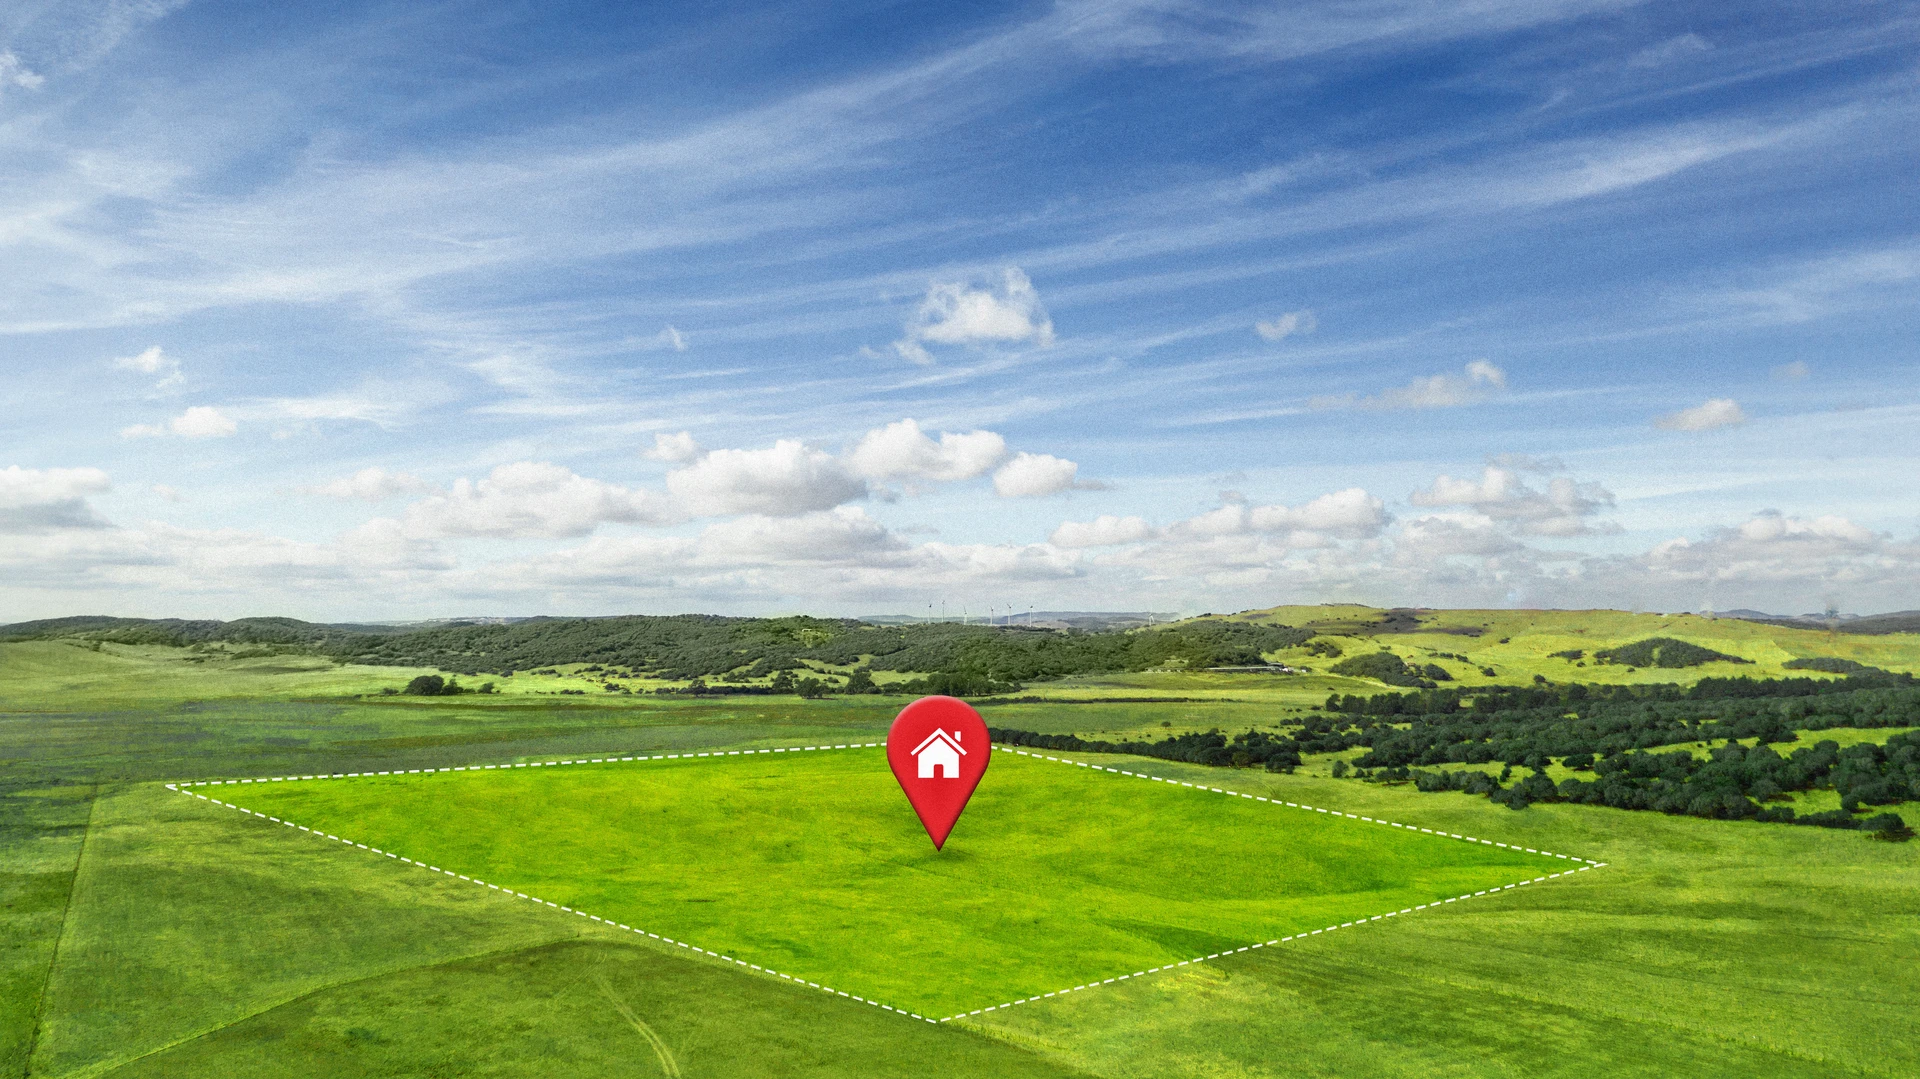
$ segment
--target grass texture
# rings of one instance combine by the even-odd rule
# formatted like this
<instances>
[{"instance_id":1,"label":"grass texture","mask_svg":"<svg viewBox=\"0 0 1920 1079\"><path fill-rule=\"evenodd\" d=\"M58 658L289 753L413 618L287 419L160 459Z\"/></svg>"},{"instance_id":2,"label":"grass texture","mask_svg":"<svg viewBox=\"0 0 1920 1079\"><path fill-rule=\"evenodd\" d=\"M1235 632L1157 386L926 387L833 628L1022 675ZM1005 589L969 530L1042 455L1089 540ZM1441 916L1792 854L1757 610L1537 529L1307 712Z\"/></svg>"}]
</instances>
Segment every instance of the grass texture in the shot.
<instances>
[{"instance_id":1,"label":"grass texture","mask_svg":"<svg viewBox=\"0 0 1920 1079\"><path fill-rule=\"evenodd\" d=\"M257 784L197 789L235 804L931 1018L941 1018L1560 872L1581 863L1000 752L945 850L935 851L911 814L877 747L814 752Z\"/></svg>"}]
</instances>

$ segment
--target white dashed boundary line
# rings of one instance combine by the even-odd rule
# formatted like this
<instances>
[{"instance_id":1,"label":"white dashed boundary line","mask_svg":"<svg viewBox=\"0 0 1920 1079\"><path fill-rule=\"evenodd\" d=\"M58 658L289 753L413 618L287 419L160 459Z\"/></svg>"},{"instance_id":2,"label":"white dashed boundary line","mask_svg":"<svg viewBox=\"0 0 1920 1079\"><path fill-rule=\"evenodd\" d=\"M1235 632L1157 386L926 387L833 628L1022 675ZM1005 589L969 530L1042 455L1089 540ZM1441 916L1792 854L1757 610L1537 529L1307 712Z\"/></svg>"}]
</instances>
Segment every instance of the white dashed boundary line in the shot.
<instances>
[{"instance_id":1,"label":"white dashed boundary line","mask_svg":"<svg viewBox=\"0 0 1920 1079\"><path fill-rule=\"evenodd\" d=\"M610 928L622 930L805 987L929 1023L937 1021L918 1014L710 950L456 872L249 809L186 788L455 772L503 771L518 768L618 763L884 747L884 743L854 743L784 748L591 758L509 764L325 774L175 783L164 784L169 789L226 808L403 863L483 887L506 896L572 914Z\"/></svg>"},{"instance_id":2,"label":"white dashed boundary line","mask_svg":"<svg viewBox=\"0 0 1920 1079\"><path fill-rule=\"evenodd\" d=\"M1583 863L1575 868L1510 884L1215 953L940 1018L934 1019L612 920L286 820L199 793L191 788L461 772L504 771L519 768L604 764L885 747L882 742L745 750L587 758L531 762L182 782L164 784L169 790L312 835L556 910L836 996L928 1023L944 1023L1175 969L1513 889L1603 867L1606 863L1322 808L1000 746L992 748L1001 752L1287 807L1447 838Z\"/></svg>"},{"instance_id":3,"label":"white dashed boundary line","mask_svg":"<svg viewBox=\"0 0 1920 1079\"><path fill-rule=\"evenodd\" d=\"M1505 885L1325 927L1134 972L942 1018L938 1022L971 1017L1191 965L1387 919L1568 876L1606 866L1602 862L1381 819L1141 773L996 745L995 751L1213 793L1391 827L1447 839L1497 847L1581 863L1577 867Z\"/></svg>"}]
</instances>

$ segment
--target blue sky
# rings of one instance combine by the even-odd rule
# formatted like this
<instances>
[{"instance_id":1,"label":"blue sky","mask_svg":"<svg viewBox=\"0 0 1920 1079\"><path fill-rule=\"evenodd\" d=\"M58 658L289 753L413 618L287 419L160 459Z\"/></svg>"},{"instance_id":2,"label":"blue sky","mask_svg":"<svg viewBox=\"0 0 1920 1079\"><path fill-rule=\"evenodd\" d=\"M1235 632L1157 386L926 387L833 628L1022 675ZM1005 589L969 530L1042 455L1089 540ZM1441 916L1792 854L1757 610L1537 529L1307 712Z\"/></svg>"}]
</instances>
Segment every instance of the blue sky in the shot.
<instances>
[{"instance_id":1,"label":"blue sky","mask_svg":"<svg viewBox=\"0 0 1920 1079\"><path fill-rule=\"evenodd\" d=\"M667 611L873 613L947 607L1235 610L1286 602L1870 611L1920 606L1920 364L1920 16L1909 4L1725 5L1604 2L918 5L416 4L48 3L0 10L0 620L78 613L342 618Z\"/></svg>"}]
</instances>

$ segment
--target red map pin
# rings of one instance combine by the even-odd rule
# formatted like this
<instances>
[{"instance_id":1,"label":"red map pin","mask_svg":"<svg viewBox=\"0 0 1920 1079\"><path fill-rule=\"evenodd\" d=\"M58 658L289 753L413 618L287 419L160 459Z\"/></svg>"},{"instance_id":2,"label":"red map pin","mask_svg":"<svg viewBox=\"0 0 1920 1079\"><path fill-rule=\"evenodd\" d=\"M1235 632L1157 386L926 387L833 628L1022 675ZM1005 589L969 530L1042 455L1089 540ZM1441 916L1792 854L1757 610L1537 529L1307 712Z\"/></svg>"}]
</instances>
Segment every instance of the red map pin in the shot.
<instances>
[{"instance_id":1,"label":"red map pin","mask_svg":"<svg viewBox=\"0 0 1920 1079\"><path fill-rule=\"evenodd\" d=\"M888 731L887 754L890 767L935 846L939 851L984 773L992 751L986 725L976 711L960 699L944 696L929 696L913 702L903 709Z\"/></svg>"}]
</instances>

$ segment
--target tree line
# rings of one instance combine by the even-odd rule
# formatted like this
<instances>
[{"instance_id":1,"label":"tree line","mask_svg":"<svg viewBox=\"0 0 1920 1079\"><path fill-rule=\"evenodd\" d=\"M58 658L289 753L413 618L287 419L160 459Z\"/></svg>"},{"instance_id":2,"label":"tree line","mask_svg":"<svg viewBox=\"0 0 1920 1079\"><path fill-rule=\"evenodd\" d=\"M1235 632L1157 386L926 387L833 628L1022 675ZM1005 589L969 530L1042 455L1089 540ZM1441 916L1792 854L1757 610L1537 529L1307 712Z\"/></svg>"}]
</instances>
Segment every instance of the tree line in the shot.
<instances>
[{"instance_id":1,"label":"tree line","mask_svg":"<svg viewBox=\"0 0 1920 1079\"><path fill-rule=\"evenodd\" d=\"M1920 799L1920 731L1892 735L1884 745L1862 743L1843 748L1828 739L1784 756L1765 743L1747 748L1734 743L1713 750L1704 761L1688 752L1618 752L1597 760L1583 754L1563 761L1563 765L1595 774L1591 782L1572 776L1556 784L1540 770L1510 786L1484 772L1390 769L1375 778L1410 778L1419 790L1476 792L1516 810L1537 802L1565 802L1720 819L1738 819L1863 830L1894 839L1909 838L1912 831L1897 813L1857 817L1864 808ZM1840 795L1841 809L1800 816L1789 806L1771 805L1791 792L1809 791L1824 786Z\"/></svg>"},{"instance_id":2,"label":"tree line","mask_svg":"<svg viewBox=\"0 0 1920 1079\"><path fill-rule=\"evenodd\" d=\"M572 663L588 663L676 681L702 680L715 692L723 680L761 680L789 670L798 681L811 673L810 662L845 666L864 662L872 670L964 676L968 684L1005 687L1079 674L1116 673L1169 665L1193 667L1258 665L1263 654L1302 643L1313 634L1291 627L1208 621L1134 630L1083 631L945 623L898 626L806 617L766 619L684 615L581 619L532 619L512 624L446 626L338 641L329 650L338 659L364 664L435 667L471 676L484 672L502 674Z\"/></svg>"},{"instance_id":3,"label":"tree line","mask_svg":"<svg viewBox=\"0 0 1920 1079\"><path fill-rule=\"evenodd\" d=\"M1177 735L1153 742L1127 740L1119 742L1082 739L1074 735L1053 735L1017 729L988 727L991 740L1002 744L1054 750L1129 754L1220 767L1261 767L1268 771L1290 773L1301 764L1298 745L1288 737L1251 729L1230 738L1217 730Z\"/></svg>"}]
</instances>

